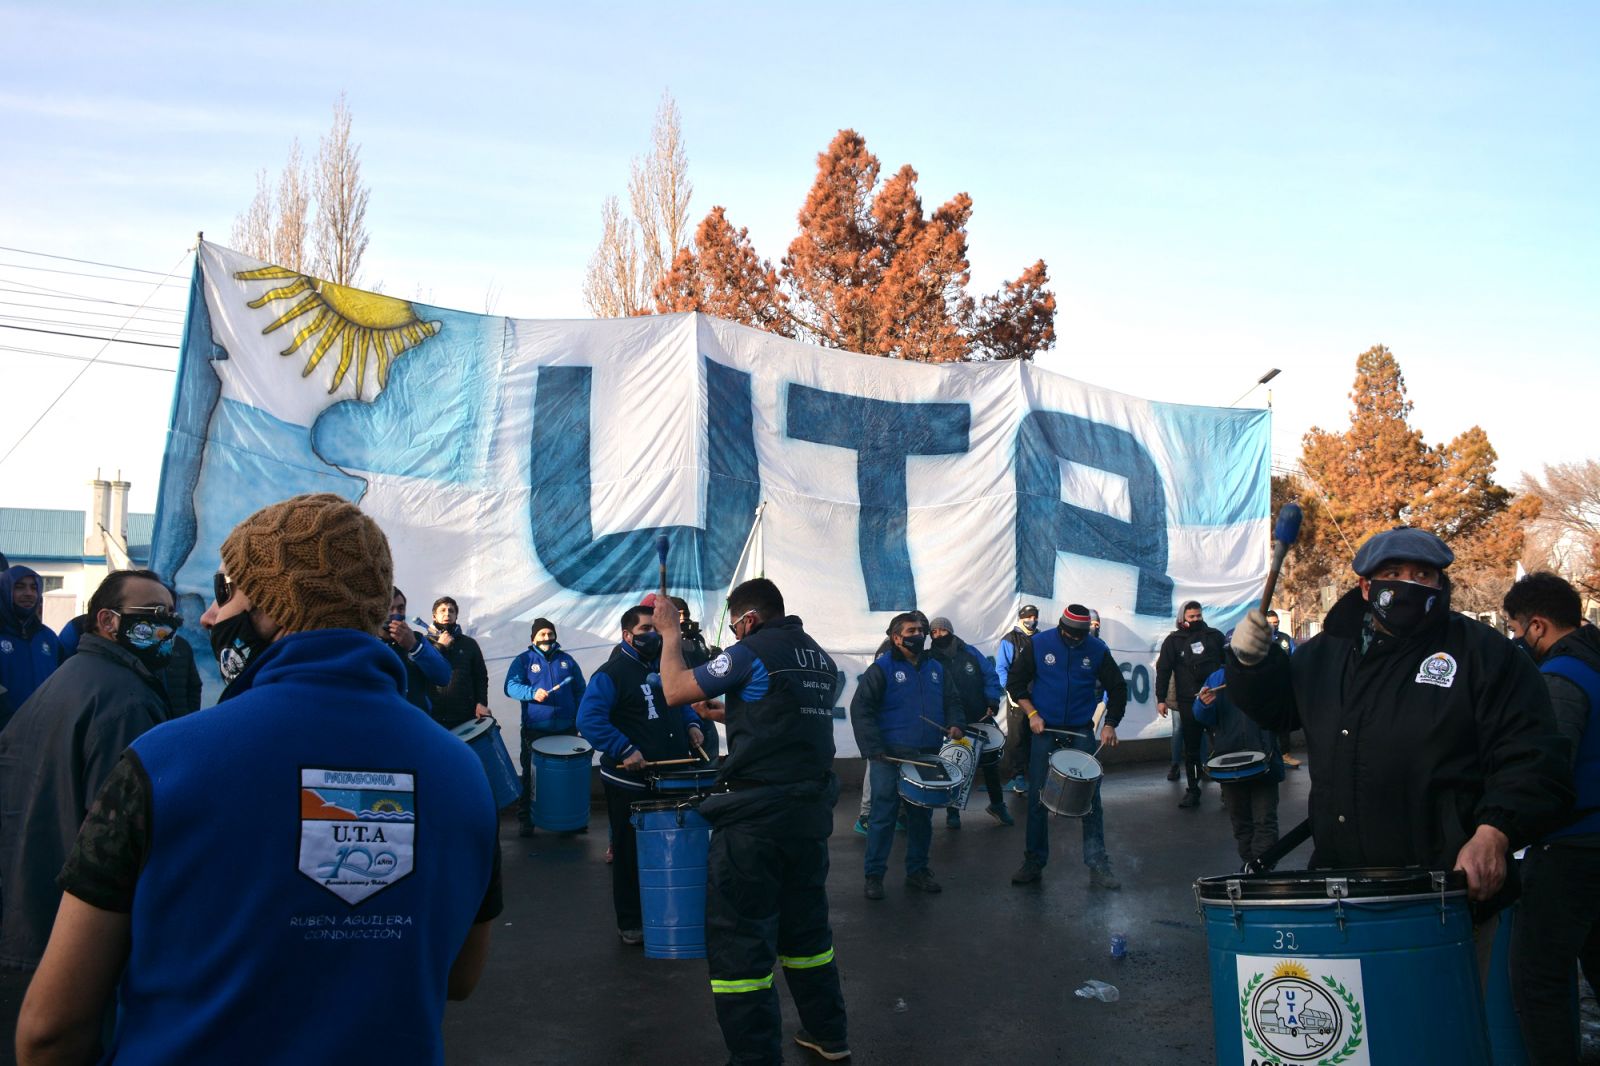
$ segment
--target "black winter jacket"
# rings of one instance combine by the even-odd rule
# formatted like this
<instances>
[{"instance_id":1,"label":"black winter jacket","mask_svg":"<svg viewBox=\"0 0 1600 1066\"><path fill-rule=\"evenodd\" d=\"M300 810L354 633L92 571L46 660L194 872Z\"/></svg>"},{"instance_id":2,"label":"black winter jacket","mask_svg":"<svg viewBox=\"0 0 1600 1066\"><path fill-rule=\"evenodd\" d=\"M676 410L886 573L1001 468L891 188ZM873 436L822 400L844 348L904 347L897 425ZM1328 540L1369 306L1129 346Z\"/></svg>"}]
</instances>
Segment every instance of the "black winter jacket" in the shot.
<instances>
[{"instance_id":1,"label":"black winter jacket","mask_svg":"<svg viewBox=\"0 0 1600 1066\"><path fill-rule=\"evenodd\" d=\"M1358 587L1343 597L1325 619L1323 631L1298 648L1292 659L1274 644L1262 664L1244 668L1229 650L1225 669L1230 699L1263 726L1277 732L1303 727L1313 773L1310 801L1315 867L1408 866L1447 870L1479 825L1492 825L1506 834L1514 851L1557 823L1572 799L1571 773L1556 731L1547 690L1531 659L1494 630L1460 614L1446 610L1427 630L1405 639L1373 634L1365 651L1367 607Z\"/></svg>"},{"instance_id":2,"label":"black winter jacket","mask_svg":"<svg viewBox=\"0 0 1600 1066\"><path fill-rule=\"evenodd\" d=\"M1203 623L1193 629L1176 629L1164 639L1157 659L1155 691L1161 701L1168 690L1169 681L1175 682L1178 710L1187 713L1207 677L1215 670L1223 666L1223 653L1226 642L1223 633ZM1195 651L1195 644L1201 645L1201 650Z\"/></svg>"}]
</instances>

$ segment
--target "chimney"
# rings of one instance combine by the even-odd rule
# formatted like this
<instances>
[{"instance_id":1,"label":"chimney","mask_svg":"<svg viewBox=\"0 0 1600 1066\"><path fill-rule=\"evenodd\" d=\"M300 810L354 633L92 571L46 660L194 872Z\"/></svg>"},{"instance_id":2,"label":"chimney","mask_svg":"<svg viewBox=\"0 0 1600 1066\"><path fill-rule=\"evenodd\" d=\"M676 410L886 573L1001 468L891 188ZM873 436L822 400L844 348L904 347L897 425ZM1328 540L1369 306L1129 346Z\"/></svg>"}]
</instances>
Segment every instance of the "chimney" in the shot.
<instances>
[{"instance_id":1,"label":"chimney","mask_svg":"<svg viewBox=\"0 0 1600 1066\"><path fill-rule=\"evenodd\" d=\"M123 544L127 544L128 530L128 518L127 497L130 483L121 479L121 472L119 469L115 480L109 483L110 491L108 513L109 517L105 524L107 530L114 534Z\"/></svg>"},{"instance_id":2,"label":"chimney","mask_svg":"<svg viewBox=\"0 0 1600 1066\"><path fill-rule=\"evenodd\" d=\"M105 544L100 526L105 525L109 526L110 483L104 480L97 468L95 479L89 482L91 489L90 508L85 512L84 529L84 555L88 557L100 557L105 555Z\"/></svg>"}]
</instances>

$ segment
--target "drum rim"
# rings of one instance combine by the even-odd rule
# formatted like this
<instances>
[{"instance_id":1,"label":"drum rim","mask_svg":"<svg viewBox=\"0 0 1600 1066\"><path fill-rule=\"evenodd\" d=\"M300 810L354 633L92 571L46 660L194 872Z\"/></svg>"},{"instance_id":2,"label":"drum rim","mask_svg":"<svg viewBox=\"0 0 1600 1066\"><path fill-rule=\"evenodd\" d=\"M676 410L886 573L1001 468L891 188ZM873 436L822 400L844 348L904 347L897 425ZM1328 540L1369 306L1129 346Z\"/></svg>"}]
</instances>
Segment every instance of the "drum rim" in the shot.
<instances>
[{"instance_id":1,"label":"drum rim","mask_svg":"<svg viewBox=\"0 0 1600 1066\"><path fill-rule=\"evenodd\" d=\"M1047 770L1053 770L1056 756L1070 753L1084 758L1098 770L1097 774L1092 777L1071 776L1064 773L1060 775L1067 780L1085 783L1102 779L1104 775L1104 769L1099 760L1089 753L1073 748L1059 748L1051 753L1047 762Z\"/></svg>"},{"instance_id":2,"label":"drum rim","mask_svg":"<svg viewBox=\"0 0 1600 1066\"><path fill-rule=\"evenodd\" d=\"M551 736L537 738L530 743L531 750L535 753L549 757L562 758L573 758L583 755L592 755L594 749L592 745L582 737L565 735ZM584 745L580 749L564 752L552 752L541 750L539 745L548 742L564 743L570 741Z\"/></svg>"},{"instance_id":3,"label":"drum rim","mask_svg":"<svg viewBox=\"0 0 1600 1066\"><path fill-rule=\"evenodd\" d=\"M1205 768L1210 769L1220 769L1228 771L1265 764L1270 758L1266 752L1251 750L1242 750L1233 752L1216 755L1206 761ZM1230 758L1244 755L1255 756L1251 760L1233 765L1216 767L1212 765L1219 759Z\"/></svg>"},{"instance_id":4,"label":"drum rim","mask_svg":"<svg viewBox=\"0 0 1600 1066\"><path fill-rule=\"evenodd\" d=\"M683 809L691 809L696 811L703 797L696 795L691 797L659 798L630 802L630 811L636 813L661 813Z\"/></svg>"},{"instance_id":5,"label":"drum rim","mask_svg":"<svg viewBox=\"0 0 1600 1066\"><path fill-rule=\"evenodd\" d=\"M1193 886L1201 903L1207 905L1230 906L1235 904L1316 906L1333 904L1337 900L1326 892L1329 880L1344 879L1347 891L1341 901L1367 903L1458 896L1466 895L1466 877L1463 871L1445 871L1445 887L1442 892L1433 882L1435 871L1419 868L1387 867L1361 867L1260 873L1213 875L1197 879ZM1233 885L1238 885L1239 894L1236 900L1227 894ZM1402 889L1401 885L1416 885L1415 889Z\"/></svg>"}]
</instances>

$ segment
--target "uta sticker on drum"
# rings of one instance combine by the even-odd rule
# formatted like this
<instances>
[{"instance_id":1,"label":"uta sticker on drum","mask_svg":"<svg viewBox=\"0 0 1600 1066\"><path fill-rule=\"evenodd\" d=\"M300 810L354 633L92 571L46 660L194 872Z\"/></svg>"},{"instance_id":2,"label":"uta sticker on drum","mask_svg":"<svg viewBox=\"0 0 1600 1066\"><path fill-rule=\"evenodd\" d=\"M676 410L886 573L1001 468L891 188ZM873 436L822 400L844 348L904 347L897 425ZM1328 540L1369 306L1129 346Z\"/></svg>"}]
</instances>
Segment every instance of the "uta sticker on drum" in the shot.
<instances>
[{"instance_id":1,"label":"uta sticker on drum","mask_svg":"<svg viewBox=\"0 0 1600 1066\"><path fill-rule=\"evenodd\" d=\"M1282 958L1239 955L1236 959L1240 993L1239 1004L1245 1063L1273 1064L1310 1063L1344 1066L1366 1066L1369 1061L1360 960L1354 959Z\"/></svg>"}]
</instances>

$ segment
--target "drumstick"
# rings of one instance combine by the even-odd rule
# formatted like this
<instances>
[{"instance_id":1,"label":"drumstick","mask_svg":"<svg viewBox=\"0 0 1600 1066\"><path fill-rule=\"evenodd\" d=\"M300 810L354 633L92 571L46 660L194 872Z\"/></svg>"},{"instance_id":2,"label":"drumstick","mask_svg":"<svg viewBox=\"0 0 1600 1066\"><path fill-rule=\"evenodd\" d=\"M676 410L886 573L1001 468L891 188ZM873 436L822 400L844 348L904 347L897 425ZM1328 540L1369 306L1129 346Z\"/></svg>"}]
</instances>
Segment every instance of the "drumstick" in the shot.
<instances>
[{"instance_id":1,"label":"drumstick","mask_svg":"<svg viewBox=\"0 0 1600 1066\"><path fill-rule=\"evenodd\" d=\"M943 725L930 719L925 716L919 715L920 718L926 723L933 726L942 732L947 732L950 726Z\"/></svg>"},{"instance_id":2,"label":"drumstick","mask_svg":"<svg viewBox=\"0 0 1600 1066\"><path fill-rule=\"evenodd\" d=\"M680 765L697 763L699 760L692 757L688 758L672 759L666 760L646 761L641 764L646 767L654 767Z\"/></svg>"},{"instance_id":3,"label":"drumstick","mask_svg":"<svg viewBox=\"0 0 1600 1066\"><path fill-rule=\"evenodd\" d=\"M943 764L915 760L885 755L884 758L889 761L897 763L901 763L930 768L938 768Z\"/></svg>"},{"instance_id":4,"label":"drumstick","mask_svg":"<svg viewBox=\"0 0 1600 1066\"><path fill-rule=\"evenodd\" d=\"M1273 532L1274 544L1271 567L1263 589L1260 608L1263 613L1270 609L1275 587L1289 548L1297 539L1303 516L1302 510L1297 503L1289 502L1280 510Z\"/></svg>"},{"instance_id":5,"label":"drumstick","mask_svg":"<svg viewBox=\"0 0 1600 1066\"><path fill-rule=\"evenodd\" d=\"M1090 735L1072 731L1060 729L1055 729L1047 727L1042 731L1085 739L1089 739Z\"/></svg>"},{"instance_id":6,"label":"drumstick","mask_svg":"<svg viewBox=\"0 0 1600 1066\"><path fill-rule=\"evenodd\" d=\"M693 745L700 756L701 760L708 762L711 761L704 749L700 744L697 743Z\"/></svg>"}]
</instances>

